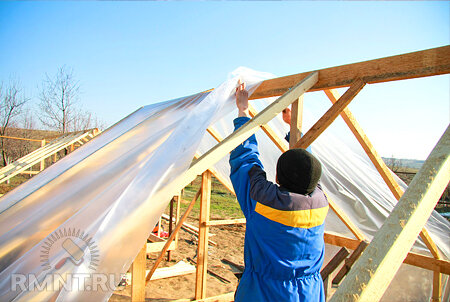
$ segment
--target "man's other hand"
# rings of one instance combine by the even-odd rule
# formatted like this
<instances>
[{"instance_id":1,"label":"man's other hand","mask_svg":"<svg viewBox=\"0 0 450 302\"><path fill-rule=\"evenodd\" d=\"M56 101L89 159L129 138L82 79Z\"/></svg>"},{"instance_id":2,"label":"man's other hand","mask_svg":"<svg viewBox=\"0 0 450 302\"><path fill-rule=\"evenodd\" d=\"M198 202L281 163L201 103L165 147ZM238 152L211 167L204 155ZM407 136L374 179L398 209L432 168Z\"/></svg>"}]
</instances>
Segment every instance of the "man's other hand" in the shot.
<instances>
[{"instance_id":1,"label":"man's other hand","mask_svg":"<svg viewBox=\"0 0 450 302\"><path fill-rule=\"evenodd\" d=\"M287 108L282 111L282 115L283 121L289 125L290 125L291 121L291 112L290 108Z\"/></svg>"}]
</instances>

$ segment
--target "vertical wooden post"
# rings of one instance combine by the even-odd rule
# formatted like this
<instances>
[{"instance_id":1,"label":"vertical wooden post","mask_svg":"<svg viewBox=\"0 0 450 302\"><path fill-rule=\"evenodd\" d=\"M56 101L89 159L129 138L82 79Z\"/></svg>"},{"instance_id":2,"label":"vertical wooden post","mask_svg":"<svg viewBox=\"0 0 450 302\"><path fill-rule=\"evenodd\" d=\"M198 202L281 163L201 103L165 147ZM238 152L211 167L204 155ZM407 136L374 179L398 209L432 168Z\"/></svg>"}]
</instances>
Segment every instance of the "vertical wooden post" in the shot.
<instances>
[{"instance_id":1,"label":"vertical wooden post","mask_svg":"<svg viewBox=\"0 0 450 302\"><path fill-rule=\"evenodd\" d=\"M291 111L290 136L289 148L292 149L295 144L296 143L300 140L301 136L302 121L303 111L303 95L298 98L293 104L292 102Z\"/></svg>"},{"instance_id":2,"label":"vertical wooden post","mask_svg":"<svg viewBox=\"0 0 450 302\"><path fill-rule=\"evenodd\" d=\"M54 164L57 160L57 153L56 151L53 155L53 162Z\"/></svg>"},{"instance_id":3,"label":"vertical wooden post","mask_svg":"<svg viewBox=\"0 0 450 302\"><path fill-rule=\"evenodd\" d=\"M70 145L70 152L73 152L75 148L74 144Z\"/></svg>"},{"instance_id":4,"label":"vertical wooden post","mask_svg":"<svg viewBox=\"0 0 450 302\"><path fill-rule=\"evenodd\" d=\"M433 287L432 298L432 302L441 302L442 290L442 283L441 274L442 273L434 271L436 272L433 272Z\"/></svg>"},{"instance_id":5,"label":"vertical wooden post","mask_svg":"<svg viewBox=\"0 0 450 302\"><path fill-rule=\"evenodd\" d=\"M181 202L181 192L180 195L176 196L175 195L176 205L176 210L175 225L177 225L178 224L180 220ZM177 249L178 247L178 245L179 233L176 233L175 238L175 245Z\"/></svg>"},{"instance_id":6,"label":"vertical wooden post","mask_svg":"<svg viewBox=\"0 0 450 302\"><path fill-rule=\"evenodd\" d=\"M202 191L200 207L199 228L197 260L196 280L195 295L195 300L206 298L206 288L207 266L208 235L209 229L207 223L209 219L210 209L211 183L211 172L208 170L202 174Z\"/></svg>"},{"instance_id":7,"label":"vertical wooden post","mask_svg":"<svg viewBox=\"0 0 450 302\"><path fill-rule=\"evenodd\" d=\"M160 216L158 223L157 236L160 237L162 225L161 224L161 218Z\"/></svg>"},{"instance_id":8,"label":"vertical wooden post","mask_svg":"<svg viewBox=\"0 0 450 302\"><path fill-rule=\"evenodd\" d=\"M146 284L145 280L146 276L145 277L146 269L146 249L147 245L145 243L143 248L140 251L133 262L131 270L132 276L131 301L145 301L145 284Z\"/></svg>"},{"instance_id":9,"label":"vertical wooden post","mask_svg":"<svg viewBox=\"0 0 450 302\"><path fill-rule=\"evenodd\" d=\"M43 171L45 168L45 158L43 158L40 163L40 171ZM46 140L44 139L42 140L41 141L41 147L44 147L46 143Z\"/></svg>"},{"instance_id":10,"label":"vertical wooden post","mask_svg":"<svg viewBox=\"0 0 450 302\"><path fill-rule=\"evenodd\" d=\"M172 233L173 229L173 218L174 202L175 196L171 199L169 207L169 231L168 229L169 237ZM167 254L167 261L171 261L171 251L168 251Z\"/></svg>"}]
</instances>

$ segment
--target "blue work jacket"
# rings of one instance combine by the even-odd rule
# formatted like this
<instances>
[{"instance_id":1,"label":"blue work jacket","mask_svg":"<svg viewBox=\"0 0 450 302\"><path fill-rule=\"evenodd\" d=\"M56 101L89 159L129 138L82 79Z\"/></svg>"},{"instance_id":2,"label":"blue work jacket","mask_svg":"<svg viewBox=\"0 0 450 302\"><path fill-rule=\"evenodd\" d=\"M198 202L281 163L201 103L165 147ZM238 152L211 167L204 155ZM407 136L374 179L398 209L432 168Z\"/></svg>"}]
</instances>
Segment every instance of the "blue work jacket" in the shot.
<instances>
[{"instance_id":1,"label":"blue work jacket","mask_svg":"<svg viewBox=\"0 0 450 302\"><path fill-rule=\"evenodd\" d=\"M309 196L290 192L267 180L262 164L259 159L256 137L253 135L231 152L230 157L231 173L230 177L240 206L247 220L246 227L244 253L245 269L236 292L235 301L325 301L323 286L320 271L324 256L324 222L328 209L327 200L319 185ZM250 118L240 117L234 120L235 130L247 122Z\"/></svg>"}]
</instances>

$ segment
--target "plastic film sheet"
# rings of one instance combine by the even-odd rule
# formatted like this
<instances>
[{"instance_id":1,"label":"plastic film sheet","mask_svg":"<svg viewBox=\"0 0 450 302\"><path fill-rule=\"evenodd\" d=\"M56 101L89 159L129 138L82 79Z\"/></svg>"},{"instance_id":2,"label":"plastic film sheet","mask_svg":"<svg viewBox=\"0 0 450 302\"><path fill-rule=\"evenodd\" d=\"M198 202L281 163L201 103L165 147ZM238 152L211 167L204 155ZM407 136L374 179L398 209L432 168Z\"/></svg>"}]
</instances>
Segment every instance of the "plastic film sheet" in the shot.
<instances>
[{"instance_id":1,"label":"plastic film sheet","mask_svg":"<svg viewBox=\"0 0 450 302\"><path fill-rule=\"evenodd\" d=\"M203 153L218 143L205 131L210 125L224 138L233 131L232 121L236 115L234 92L238 78L246 83L251 93L269 75L241 68L231 75L229 79L213 91L146 106L133 113L88 143L0 199L0 301L52 300L57 301L108 300L122 274L126 272L173 195L182 190L172 181L187 170L195 153ZM396 201L364 152L358 146L341 142L340 133L333 125L312 146L312 151L323 164L322 184L329 197L342 209L370 240L395 205ZM428 271L407 265L403 265L383 298L387 301L420 301L431 295L432 274ZM28 290L12 286L18 276L31 275L42 283L50 275L56 275L66 280L71 276L91 276L94 271L97 277L107 276L110 286L92 288L92 280L80 278L72 286L49 290ZM433 239L448 260L449 254L448 235L450 231L449 223L438 214L434 212L426 224ZM270 180L275 180L275 163L281 153L261 130L257 135L262 162ZM331 210L326 221L326 230L351 237L351 233ZM215 169L230 185L228 156L215 164ZM268 123L282 139L288 129L279 116ZM305 110L304 130L309 128L319 115ZM259 112L275 99L253 100L253 105ZM429 255L422 241L418 240L413 248L415 252ZM335 247L327 246L326 257L330 260L336 251ZM82 256L77 258L73 250L78 248ZM61 261L67 258L67 252L71 255L71 261ZM308 109L308 93L305 98L305 105Z\"/></svg>"}]
</instances>

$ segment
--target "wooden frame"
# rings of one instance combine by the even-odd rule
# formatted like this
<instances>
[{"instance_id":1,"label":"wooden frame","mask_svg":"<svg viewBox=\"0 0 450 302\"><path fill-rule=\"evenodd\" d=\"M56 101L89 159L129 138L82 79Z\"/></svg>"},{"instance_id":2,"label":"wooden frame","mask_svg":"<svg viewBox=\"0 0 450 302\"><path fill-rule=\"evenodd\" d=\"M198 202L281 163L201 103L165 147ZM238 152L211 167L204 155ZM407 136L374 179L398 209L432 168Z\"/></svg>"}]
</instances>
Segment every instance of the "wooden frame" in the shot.
<instances>
[{"instance_id":1,"label":"wooden frame","mask_svg":"<svg viewBox=\"0 0 450 302\"><path fill-rule=\"evenodd\" d=\"M297 141L294 134L295 145L290 147L307 147L340 115L342 116L395 196L400 198L399 188L362 130L346 107L367 83L376 83L421 77L450 73L450 45L437 48L406 54L358 63L323 69L313 73L303 73L264 81L251 96L252 99L283 95L259 114L250 106L249 110L253 119L247 123L224 140L212 127L208 128L208 132L220 143L194 161L186 173L175 180L176 185L182 188L194 179L199 174L211 169L212 165L261 127L282 152L287 150L286 143L276 135L267 123L293 102L294 121L291 126L293 129L301 127L301 100L296 103L306 91L324 90L333 104L331 108L302 138ZM417 254L407 251L401 262L398 257L393 263L399 266L402 262L433 271L434 275L434 289L433 300L441 291L440 273L450 274L450 261L439 259L439 252L424 230L424 240L435 258ZM329 205L355 236L356 240L335 234L325 233L324 239L326 243L348 248L354 250L358 248L366 237L362 233L332 201ZM209 205L208 189L202 185L202 195L201 208L204 209L199 222L199 228L202 232L202 243L198 251L206 255L207 244L204 244L208 234L207 230L209 226L244 223L246 219L213 221L209 221ZM201 260L199 255L197 274L196 298L205 301L205 283L206 259ZM171 236L178 232L185 217L189 212L200 192L196 196L175 228ZM332 88L351 87L340 97ZM355 265L362 262L372 244L377 244L374 239ZM355 270L351 270L341 287L350 282ZM159 257L147 278L147 282L160 261ZM380 236L381 228L375 237ZM403 196L399 203L407 197ZM173 239L169 238L167 244ZM227 299L231 296L226 295Z\"/></svg>"},{"instance_id":2,"label":"wooden frame","mask_svg":"<svg viewBox=\"0 0 450 302\"><path fill-rule=\"evenodd\" d=\"M4 182L20 173L29 174L37 174L45 168L45 159L53 155L56 162L56 156L57 152L69 147L73 150L75 143L82 139L92 138L98 134L98 129L91 129L91 130L80 132L66 134L48 143L44 140L39 140L42 146L38 149L20 158L14 162L0 169L0 183ZM40 171L26 171L27 169L31 169L35 164L40 164Z\"/></svg>"}]
</instances>

